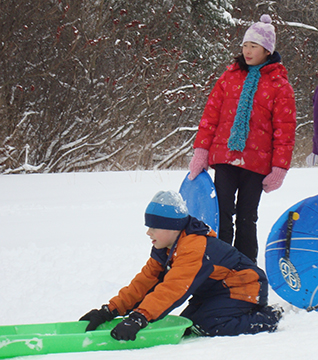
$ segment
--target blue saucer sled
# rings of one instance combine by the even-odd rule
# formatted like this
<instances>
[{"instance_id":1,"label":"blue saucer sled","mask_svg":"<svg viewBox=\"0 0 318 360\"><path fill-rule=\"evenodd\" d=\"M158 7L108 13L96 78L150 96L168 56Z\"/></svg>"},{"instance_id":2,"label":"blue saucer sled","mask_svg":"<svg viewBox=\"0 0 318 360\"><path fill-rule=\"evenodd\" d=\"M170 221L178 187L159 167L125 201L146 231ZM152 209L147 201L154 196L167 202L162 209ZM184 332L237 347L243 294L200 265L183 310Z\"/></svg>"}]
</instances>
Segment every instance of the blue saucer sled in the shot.
<instances>
[{"instance_id":1,"label":"blue saucer sled","mask_svg":"<svg viewBox=\"0 0 318 360\"><path fill-rule=\"evenodd\" d=\"M273 226L267 240L265 253L266 267L266 272L271 286L276 293L282 298L291 304L299 308L305 309L309 311L318 309L318 195L303 200L292 206L282 214Z\"/></svg>"},{"instance_id":2,"label":"blue saucer sled","mask_svg":"<svg viewBox=\"0 0 318 360\"><path fill-rule=\"evenodd\" d=\"M189 180L188 173L182 183L179 191L183 198L186 202L190 215L204 222L212 228L216 232L218 237L219 229L219 211L218 200L216 191L215 186L209 174L205 169L193 180Z\"/></svg>"}]
</instances>

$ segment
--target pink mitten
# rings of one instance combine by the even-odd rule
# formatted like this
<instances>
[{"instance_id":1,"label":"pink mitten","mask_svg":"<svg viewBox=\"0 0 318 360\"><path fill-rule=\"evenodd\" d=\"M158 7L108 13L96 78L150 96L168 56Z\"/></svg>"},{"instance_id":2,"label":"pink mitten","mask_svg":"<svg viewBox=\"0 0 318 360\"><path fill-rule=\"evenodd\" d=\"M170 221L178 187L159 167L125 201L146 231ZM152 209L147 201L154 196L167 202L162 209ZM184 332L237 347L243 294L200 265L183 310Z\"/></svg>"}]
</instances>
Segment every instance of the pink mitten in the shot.
<instances>
[{"instance_id":1,"label":"pink mitten","mask_svg":"<svg viewBox=\"0 0 318 360\"><path fill-rule=\"evenodd\" d=\"M282 184L285 177L287 173L287 170L282 168L277 167L273 167L271 173L267 175L264 179L262 183L263 185L263 190L267 193L268 193L279 188Z\"/></svg>"},{"instance_id":2,"label":"pink mitten","mask_svg":"<svg viewBox=\"0 0 318 360\"><path fill-rule=\"evenodd\" d=\"M201 148L196 148L194 152L194 155L189 164L190 173L188 177L190 180L194 180L203 170L203 169L208 170L208 161L209 151L205 149Z\"/></svg>"},{"instance_id":3,"label":"pink mitten","mask_svg":"<svg viewBox=\"0 0 318 360\"><path fill-rule=\"evenodd\" d=\"M309 154L306 158L306 162L308 166L314 166L318 164L318 155L316 154L313 153Z\"/></svg>"}]
</instances>

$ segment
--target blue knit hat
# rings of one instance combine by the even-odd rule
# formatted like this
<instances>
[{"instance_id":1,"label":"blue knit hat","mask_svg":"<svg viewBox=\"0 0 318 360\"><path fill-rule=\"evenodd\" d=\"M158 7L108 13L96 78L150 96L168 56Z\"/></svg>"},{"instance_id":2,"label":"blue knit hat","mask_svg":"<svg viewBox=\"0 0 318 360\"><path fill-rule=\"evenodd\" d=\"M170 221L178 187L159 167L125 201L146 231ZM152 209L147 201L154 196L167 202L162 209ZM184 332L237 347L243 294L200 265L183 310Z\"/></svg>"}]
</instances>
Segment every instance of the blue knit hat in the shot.
<instances>
[{"instance_id":1,"label":"blue knit hat","mask_svg":"<svg viewBox=\"0 0 318 360\"><path fill-rule=\"evenodd\" d=\"M181 194L174 191L159 191L153 198L147 207L145 213L145 225L150 228L173 230L180 230L184 229L189 219L189 213L185 202L182 198Z\"/></svg>"}]
</instances>

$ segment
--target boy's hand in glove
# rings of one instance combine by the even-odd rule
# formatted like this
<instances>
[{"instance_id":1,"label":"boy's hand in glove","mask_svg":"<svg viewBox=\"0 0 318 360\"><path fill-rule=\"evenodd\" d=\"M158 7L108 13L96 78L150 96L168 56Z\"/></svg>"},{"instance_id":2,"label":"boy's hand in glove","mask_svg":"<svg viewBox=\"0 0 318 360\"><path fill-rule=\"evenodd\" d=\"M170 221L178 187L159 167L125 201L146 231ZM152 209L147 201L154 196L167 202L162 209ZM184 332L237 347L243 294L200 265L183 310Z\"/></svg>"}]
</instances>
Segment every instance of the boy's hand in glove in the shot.
<instances>
[{"instance_id":1,"label":"boy's hand in glove","mask_svg":"<svg viewBox=\"0 0 318 360\"><path fill-rule=\"evenodd\" d=\"M100 325L107 321L110 321L118 315L117 310L116 310L112 312L110 311L107 305L102 305L101 309L97 310L98 309L94 309L89 312L83 316L79 319L80 321L85 320L89 321L89 323L87 327L86 326L86 331L90 331L94 330Z\"/></svg>"},{"instance_id":2,"label":"boy's hand in glove","mask_svg":"<svg viewBox=\"0 0 318 360\"><path fill-rule=\"evenodd\" d=\"M123 321L116 325L116 326L111 332L111 336L117 340L134 340L136 339L136 335L140 329L145 328L148 324L148 322L144 315L135 311L131 313L130 313L129 317L123 320Z\"/></svg>"}]
</instances>

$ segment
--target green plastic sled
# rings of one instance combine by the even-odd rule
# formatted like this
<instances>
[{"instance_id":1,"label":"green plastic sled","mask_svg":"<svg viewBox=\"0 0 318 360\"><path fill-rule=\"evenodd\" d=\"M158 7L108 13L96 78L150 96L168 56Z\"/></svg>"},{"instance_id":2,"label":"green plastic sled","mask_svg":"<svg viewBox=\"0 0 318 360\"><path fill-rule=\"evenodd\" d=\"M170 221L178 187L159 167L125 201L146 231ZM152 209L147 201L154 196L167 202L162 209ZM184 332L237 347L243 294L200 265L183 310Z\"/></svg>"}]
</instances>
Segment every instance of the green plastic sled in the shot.
<instances>
[{"instance_id":1,"label":"green plastic sled","mask_svg":"<svg viewBox=\"0 0 318 360\"><path fill-rule=\"evenodd\" d=\"M192 323L190 320L179 316L169 315L161 320L150 324L145 328L140 330L135 341L117 341L111 337L110 332L123 318L117 318L100 326L94 331L85 332L88 321L19 325L12 325L0 326L0 359L9 358L18 356L35 355L54 353L79 352L89 351L134 349L150 347L165 344L175 344L179 343L186 328L190 327Z\"/></svg>"}]
</instances>

